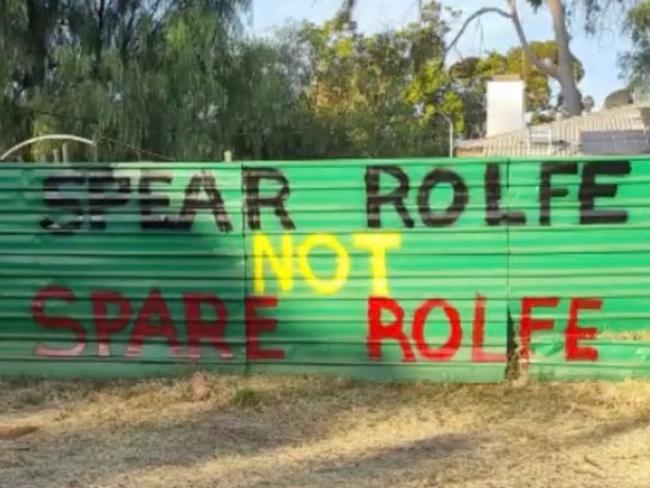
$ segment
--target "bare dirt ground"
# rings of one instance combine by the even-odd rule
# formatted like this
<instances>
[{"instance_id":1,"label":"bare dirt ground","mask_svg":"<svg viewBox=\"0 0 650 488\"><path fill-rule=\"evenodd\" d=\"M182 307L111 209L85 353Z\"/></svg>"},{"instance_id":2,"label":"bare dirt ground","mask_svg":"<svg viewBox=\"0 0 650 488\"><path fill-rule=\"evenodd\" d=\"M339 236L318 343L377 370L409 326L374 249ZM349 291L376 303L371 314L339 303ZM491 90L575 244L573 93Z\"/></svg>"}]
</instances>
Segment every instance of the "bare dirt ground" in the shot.
<instances>
[{"instance_id":1,"label":"bare dirt ground","mask_svg":"<svg viewBox=\"0 0 650 488\"><path fill-rule=\"evenodd\" d=\"M0 382L0 484L1 488L77 487L144 488L285 487L627 487L650 487L650 383L552 384L463 386L419 384L377 385L314 377L257 377L207 376L198 394L189 379L109 383L83 382Z\"/></svg>"}]
</instances>

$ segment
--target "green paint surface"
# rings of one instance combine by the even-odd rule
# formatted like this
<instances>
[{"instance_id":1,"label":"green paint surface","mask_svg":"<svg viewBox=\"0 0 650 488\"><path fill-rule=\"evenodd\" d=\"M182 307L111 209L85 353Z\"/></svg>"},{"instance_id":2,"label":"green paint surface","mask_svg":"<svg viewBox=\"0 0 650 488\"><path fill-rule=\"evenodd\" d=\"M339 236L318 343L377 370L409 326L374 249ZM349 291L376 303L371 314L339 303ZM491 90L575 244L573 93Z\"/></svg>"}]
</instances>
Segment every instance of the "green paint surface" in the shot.
<instances>
[{"instance_id":1,"label":"green paint surface","mask_svg":"<svg viewBox=\"0 0 650 488\"><path fill-rule=\"evenodd\" d=\"M541 160L371 160L243 163L114 164L109 166L4 164L0 173L0 375L117 377L182 373L197 368L237 372L325 373L378 380L420 379L457 382L496 382L506 378L505 361L480 361L476 353L503 356L521 348L522 299L556 298L558 307L535 308L531 316L553 325L531 333L529 372L537 377L562 379L644 377L650 372L650 214L647 203L650 186L650 161L628 157L631 173L621 176L596 176L598 184L615 184L615 196L596 198L597 208L626 210L627 222L591 225L580 224L584 160L552 161L576 164L576 174L552 175L552 186L567 191L551 199L550 226L540 222ZM398 238L399 245L386 251L385 269L388 297L401 308L401 333L414 357L406 362L403 343L388 336L379 341L380 355L373 355L369 332L369 300L376 295L377 272L371 252L357 243L366 236ZM408 227L390 202L382 206L379 228L369 227L366 184L369 167L395 167L409 181L403 204L414 225ZM443 215L455 195L447 182L435 185L423 200L420 194L426 176L437 170L454 171L467 187L465 208L455 222L433 227L422 219L423 202L436 215ZM290 190L283 205L293 225L283 226L281 216L267 201L281 194L282 182L263 178L258 189L261 200L259 229L248 226L247 175L266 169L284 175ZM199 355L189 347L188 299L192 294L219 300L228 314L221 339L230 354L207 337L217 324L218 311L206 302L200 308L204 334ZM581 299L601 300L600 310L579 310L578 326L597 329L594 339L577 338L578 346L597 350L596 360L567 359L567 326L571 301ZM486 173L489 164L500 170L500 209L524 213L524 225L488 225ZM119 327L109 333L109 343L99 341L96 296L109 292L129 303ZM459 347L449 346L450 324L442 309L434 307L425 318L422 342L414 340L415 313L433 299L454 309L461 326ZM210 187L191 188L191 181L213 181L230 225L227 232L219 228ZM41 302L44 315L67 319L66 325L47 325L33 316L43 289L60 293ZM255 252L255 242L265 242L283 268L281 281L269 257ZM379 192L386 196L396 189L397 179L382 171ZM191 225L184 230L171 224L188 217L187 201L194 202ZM276 299L275 306L251 310L253 297ZM483 339L477 343L477 303L483 303ZM117 303L109 303L103 313L113 324L121 312ZM148 327L141 350L128 354L144 324ZM160 221L172 222L164 229L143 228L142 221ZM384 309L380 319L385 327L398 318ZM602 158L590 164L614 164L622 160ZM259 351L281 351L281 356L260 357ZM70 320L83 329L84 337L75 336ZM60 183L58 189L46 186L52 177ZM263 291L255 270L263 270ZM51 355L51 350L68 351L67 356ZM262 326L254 332L253 313ZM452 350L443 360L434 354ZM250 302L247 334L246 299ZM180 347L175 351L169 345L176 339ZM342 280L331 281L342 268ZM336 242L335 250L321 242ZM332 286L325 291L314 282ZM320 244L305 248L315 238Z\"/></svg>"},{"instance_id":2,"label":"green paint surface","mask_svg":"<svg viewBox=\"0 0 650 488\"><path fill-rule=\"evenodd\" d=\"M268 280L266 292L280 297L276 314L279 319L277 333L273 337L286 349L286 360L281 362L251 362L252 371L299 371L328 372L377 379L427 379L437 381L499 381L504 377L505 364L478 364L471 361L472 325L476 295L480 294L487 298L485 322L485 349L494 352L505 353L506 337L504 326L507 302L506 251L506 228L488 228L484 223L483 161L466 161L460 162L416 160L406 162L392 161L353 161L279 164L257 163L246 167L280 167L291 184L291 194L286 207L297 229L286 231L272 212L263 213L261 233L280 251L282 237L290 235L294 246L293 285L290 291L282 290L275 279ZM388 250L386 256L389 297L398 301L404 312L403 328L417 360L405 363L403 351L396 340L382 341L382 360L370 359L368 352L368 298L373 295L370 251L354 246L355 234L387 234L400 236L400 248ZM420 354L412 336L413 320L416 309L429 299L445 300L458 310L462 327L462 341L459 349L449 361L429 361ZM465 211L457 222L450 226L431 229L423 223L418 212L418 190L425 176L436 168L452 168L467 182L470 198ZM320 295L306 280L297 258L299 248L314 234L333 236L349 254L350 268L346 283L333 295ZM381 228L368 229L365 180L367 167L387 165L399 167L408 178L410 189L403 204L414 223L414 228L407 228L391 204L381 211ZM426 344L432 349L439 349L449 338L448 320L439 308L429 314L425 331ZM318 247L309 255L309 265L317 276L327 280L333 276L336 268L336 254L330 249ZM445 209L452 199L450 185L441 185L431 193L431 209ZM251 243L255 236L255 232L246 232L247 267L250 273L255 258ZM383 173L380 178L381 193L388 193L395 187L396 179ZM255 292L249 274L247 295ZM394 318L387 312L384 319L388 324ZM266 268L266 277L274 278L270 268Z\"/></svg>"},{"instance_id":3,"label":"green paint surface","mask_svg":"<svg viewBox=\"0 0 650 488\"><path fill-rule=\"evenodd\" d=\"M561 161L576 164L576 174L556 175L552 177L553 185L567 190L566 195L552 198L551 225L540 225L539 199L536 185L539 180L540 164L538 160L511 161L508 206L526 211L529 226L509 227L509 282L510 306L517 324L521 317L521 298L525 296L557 297L560 305L555 309L536 309L535 316L554 321L553 329L534 333L532 340L531 375L552 379L615 379L650 375L650 213L649 209L650 161L640 158L592 159L591 165L630 161L630 174L625 176L598 175L598 184L616 184L615 196L596 198L596 208L627 211L628 218L625 224L580 225L580 190L587 161L577 159ZM580 342L598 350L598 360L593 362L567 361L565 343L571 298L594 298L603 301L601 310L586 310L579 313L580 327L597 329L597 338Z\"/></svg>"},{"instance_id":4,"label":"green paint surface","mask_svg":"<svg viewBox=\"0 0 650 488\"><path fill-rule=\"evenodd\" d=\"M200 362L210 367L244 372L245 367L243 313L244 268L241 208L241 179L239 166L215 168L215 165L185 163L176 167L148 165L122 164L106 167L83 165L68 167L55 166L5 165L0 173L0 319L0 373L6 375L91 376L140 376L150 374L171 374L189 369L198 361L188 356L184 293L215 293L226 303L229 323L224 334L234 357L224 359L215 347L203 346ZM186 190L191 178L204 170L212 174L217 182L233 227L230 233L218 232L211 211L197 212L191 231L142 230L140 199L147 196L141 191L140 184L144 176L166 176L170 181L150 183L150 196L168 198L167 206L156 205L156 212L176 217L181 213ZM140 353L131 357L126 356L127 343L132 338L138 316L147 297L154 291L159 291L181 348L179 357L172 356L166 336L148 336ZM38 291L54 287L66 289L73 294L73 300L50 299L45 302L44 311L50 316L62 316L76 321L86 332L84 351L73 357L50 357L36 354L39 346L66 350L77 344L77 336L68 328L44 327L35 321L32 311ZM91 295L107 291L119 294L129 302L128 324L110 336L109 355L100 357ZM89 178L102 178L108 172L129 182L129 193L119 194L116 183L106 185L105 197L125 200L122 204L108 205L104 215L105 229L92 229L91 224L97 196L90 191ZM44 181L53 176L74 178L74 183L62 184L56 196L74 201L65 208L55 208L45 202ZM44 218L57 223L74 221L76 207L83 210L77 230L58 234L44 229ZM158 327L167 318L162 314L152 314L151 323ZM114 319L118 313L118 305L109 305L106 316ZM205 306L205 320L216 319L216 312Z\"/></svg>"}]
</instances>

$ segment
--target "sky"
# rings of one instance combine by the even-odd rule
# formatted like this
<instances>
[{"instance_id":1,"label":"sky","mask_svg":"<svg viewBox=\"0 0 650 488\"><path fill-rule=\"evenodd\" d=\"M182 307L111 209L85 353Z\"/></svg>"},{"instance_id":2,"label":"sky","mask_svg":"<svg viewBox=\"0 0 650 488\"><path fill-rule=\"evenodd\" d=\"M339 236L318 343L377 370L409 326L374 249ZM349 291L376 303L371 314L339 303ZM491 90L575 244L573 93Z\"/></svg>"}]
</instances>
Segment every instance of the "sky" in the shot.
<instances>
[{"instance_id":1,"label":"sky","mask_svg":"<svg viewBox=\"0 0 650 488\"><path fill-rule=\"evenodd\" d=\"M585 76L580 87L584 95L592 95L599 107L608 93L624 86L617 63L619 53L629 48L628 40L614 29L601 33L596 37L587 37L578 22L572 30L573 35L572 48L577 58L581 60L585 69ZM269 35L287 23L306 19L318 23L330 18L335 14L342 0L254 0L251 27L257 35ZM514 29L509 20L494 15L483 16L481 21L470 26L459 43L455 56L459 53L464 57L474 56L492 50L503 52L519 44ZM416 19L418 14L418 0L360 0L354 17L361 31L371 33L392 28L398 28ZM549 40L553 38L550 16L543 8L535 13L521 0L520 6L522 21L529 40ZM452 24L451 38L460 27L464 17L484 6L505 6L505 0L440 0L441 4L463 11L463 16Z\"/></svg>"}]
</instances>

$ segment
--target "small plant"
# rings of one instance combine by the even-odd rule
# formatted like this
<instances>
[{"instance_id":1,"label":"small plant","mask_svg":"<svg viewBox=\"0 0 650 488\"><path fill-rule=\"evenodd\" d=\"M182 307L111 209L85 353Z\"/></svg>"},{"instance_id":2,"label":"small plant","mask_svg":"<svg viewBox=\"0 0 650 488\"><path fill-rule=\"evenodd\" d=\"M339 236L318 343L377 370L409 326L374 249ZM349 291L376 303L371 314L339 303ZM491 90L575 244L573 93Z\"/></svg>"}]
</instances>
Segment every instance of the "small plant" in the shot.
<instances>
[{"instance_id":1,"label":"small plant","mask_svg":"<svg viewBox=\"0 0 650 488\"><path fill-rule=\"evenodd\" d=\"M232 400L232 404L237 407L244 408L253 408L259 406L263 401L263 395L259 392L255 390L248 388L241 388L236 391L234 395Z\"/></svg>"}]
</instances>

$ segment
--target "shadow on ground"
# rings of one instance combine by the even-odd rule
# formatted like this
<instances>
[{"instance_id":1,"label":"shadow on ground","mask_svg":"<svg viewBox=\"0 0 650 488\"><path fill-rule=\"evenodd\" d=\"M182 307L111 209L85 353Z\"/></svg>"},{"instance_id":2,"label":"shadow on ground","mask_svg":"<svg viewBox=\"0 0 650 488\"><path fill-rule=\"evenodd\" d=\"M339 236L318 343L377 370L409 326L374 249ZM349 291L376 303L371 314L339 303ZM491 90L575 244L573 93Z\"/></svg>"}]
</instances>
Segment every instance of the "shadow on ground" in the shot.
<instances>
[{"instance_id":1,"label":"shadow on ground","mask_svg":"<svg viewBox=\"0 0 650 488\"><path fill-rule=\"evenodd\" d=\"M500 479L495 486L503 486L517 475L557 456L568 458L593 447L594 439L609 440L640 433L647 441L650 387L536 384L520 388L509 385L380 385L314 377L208 377L209 397L193 403L188 380L163 380L111 383L0 384L0 423L39 423L38 432L9 442L0 441L0 485L15 487L197 487L234 486L252 488L272 486L481 486L488 478ZM588 486L561 484L569 474L570 462L533 477L528 486L559 480L559 486Z\"/></svg>"}]
</instances>

